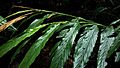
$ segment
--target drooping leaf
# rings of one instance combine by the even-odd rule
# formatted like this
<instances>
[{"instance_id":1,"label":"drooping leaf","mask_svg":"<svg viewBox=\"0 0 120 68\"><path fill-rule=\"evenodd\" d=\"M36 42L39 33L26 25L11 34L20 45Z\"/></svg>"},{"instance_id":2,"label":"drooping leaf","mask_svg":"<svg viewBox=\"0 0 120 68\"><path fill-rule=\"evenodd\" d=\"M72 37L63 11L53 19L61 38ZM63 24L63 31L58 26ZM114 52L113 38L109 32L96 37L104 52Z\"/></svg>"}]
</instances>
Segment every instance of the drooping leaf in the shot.
<instances>
[{"instance_id":1,"label":"drooping leaf","mask_svg":"<svg viewBox=\"0 0 120 68\"><path fill-rule=\"evenodd\" d=\"M58 32L66 27L69 27L73 25L75 23L67 23L63 25L56 31Z\"/></svg>"},{"instance_id":2,"label":"drooping leaf","mask_svg":"<svg viewBox=\"0 0 120 68\"><path fill-rule=\"evenodd\" d=\"M39 29L44 27L46 25L40 25L40 26L33 29L30 29L28 32L28 30L24 32L25 33L21 35L21 36L10 39L10 40L1 46L0 47L0 57L1 57L14 47L15 47L22 41L28 37L29 37L39 30Z\"/></svg>"},{"instance_id":3,"label":"drooping leaf","mask_svg":"<svg viewBox=\"0 0 120 68\"><path fill-rule=\"evenodd\" d=\"M16 30L24 23L28 20L37 15L41 13L37 13L35 14L34 14L23 20L16 28ZM14 35L16 31L15 31L11 34L10 38Z\"/></svg>"},{"instance_id":4,"label":"drooping leaf","mask_svg":"<svg viewBox=\"0 0 120 68\"><path fill-rule=\"evenodd\" d=\"M66 29L62 30L56 38L61 38L65 37L66 33L68 33L69 29ZM52 58L54 54L54 52L61 42L60 40L52 49L50 53L51 57Z\"/></svg>"},{"instance_id":5,"label":"drooping leaf","mask_svg":"<svg viewBox=\"0 0 120 68\"><path fill-rule=\"evenodd\" d=\"M39 30L39 29L44 27L47 25L40 25L43 21L53 15L54 14L50 14L43 17L43 18L36 21L33 21L28 28L17 37L15 37L11 39L1 46L0 47L0 57L1 57L14 47L15 47L22 41L28 37L29 37ZM45 17L45 18L44 19L44 17ZM36 24L37 24L37 25L36 26Z\"/></svg>"},{"instance_id":6,"label":"drooping leaf","mask_svg":"<svg viewBox=\"0 0 120 68\"><path fill-rule=\"evenodd\" d=\"M51 56L52 56L52 60L51 63L50 68L63 68L64 64L68 58L68 57L70 54L71 49L77 34L78 34L78 32L80 28L80 23L79 23L75 21L74 22L73 28L72 26L70 29L66 34L66 36L65 34L61 41L58 42L55 46L56 50L55 48L54 51Z\"/></svg>"},{"instance_id":7,"label":"drooping leaf","mask_svg":"<svg viewBox=\"0 0 120 68\"><path fill-rule=\"evenodd\" d=\"M17 55L21 52L20 51L22 48L23 47L27 44L25 43L28 43L30 39L25 40L21 45L20 45L12 56L11 59L10 64L13 62L16 56Z\"/></svg>"},{"instance_id":8,"label":"drooping leaf","mask_svg":"<svg viewBox=\"0 0 120 68\"><path fill-rule=\"evenodd\" d=\"M108 59L113 53L114 52L120 47L119 43L120 45L120 32L119 32L112 45L108 52L107 57Z\"/></svg>"},{"instance_id":9,"label":"drooping leaf","mask_svg":"<svg viewBox=\"0 0 120 68\"><path fill-rule=\"evenodd\" d=\"M98 53L97 64L97 68L106 68L104 67L108 64L105 62L105 60L107 57L108 50L109 50L112 45L112 44L114 41L114 37L108 37L114 33L114 31L113 27L109 26L111 27L107 27L101 34L101 38L100 43L101 43Z\"/></svg>"},{"instance_id":10,"label":"drooping leaf","mask_svg":"<svg viewBox=\"0 0 120 68\"><path fill-rule=\"evenodd\" d=\"M44 47L46 43L56 30L59 28L60 24L56 24L52 26L51 27L43 36L39 37L31 47L25 56L22 62L20 63L19 68L29 68L29 66L33 63L35 59L39 54L40 52Z\"/></svg>"},{"instance_id":11,"label":"drooping leaf","mask_svg":"<svg viewBox=\"0 0 120 68\"><path fill-rule=\"evenodd\" d=\"M51 13L53 14L49 14L45 15L42 19L36 19L35 21L39 22L37 23L35 22L31 23L29 27L27 28L30 29L31 29L38 26L40 24L42 23L40 22L44 22L45 19L49 19L51 17L55 15L55 13Z\"/></svg>"},{"instance_id":12,"label":"drooping leaf","mask_svg":"<svg viewBox=\"0 0 120 68\"><path fill-rule=\"evenodd\" d=\"M79 38L81 39L79 39L75 48L74 58L73 67L74 68L84 68L86 64L89 60L89 56L90 57L96 42L98 35L98 27L95 25L91 27L88 27L86 28L84 33L83 33L82 37Z\"/></svg>"}]
</instances>

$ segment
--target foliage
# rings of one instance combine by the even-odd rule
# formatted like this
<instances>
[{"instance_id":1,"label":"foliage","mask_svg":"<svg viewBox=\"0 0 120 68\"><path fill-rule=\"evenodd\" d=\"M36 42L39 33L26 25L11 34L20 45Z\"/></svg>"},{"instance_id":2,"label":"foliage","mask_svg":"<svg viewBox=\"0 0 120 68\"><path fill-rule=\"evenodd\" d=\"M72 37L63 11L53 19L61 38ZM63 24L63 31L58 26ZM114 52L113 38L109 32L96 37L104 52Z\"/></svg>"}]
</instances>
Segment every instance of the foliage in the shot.
<instances>
[{"instance_id":1,"label":"foliage","mask_svg":"<svg viewBox=\"0 0 120 68\"><path fill-rule=\"evenodd\" d=\"M86 28L83 36L78 40L75 50L75 54L74 55L75 59L73 60L75 60L74 63L74 68L81 68L85 67L85 65L88 61L92 51L94 50L92 49L96 46L95 45L97 39L98 33L98 27L95 25L94 25L91 27Z\"/></svg>"},{"instance_id":2,"label":"foliage","mask_svg":"<svg viewBox=\"0 0 120 68\"><path fill-rule=\"evenodd\" d=\"M97 68L106 68L104 67L108 64L107 63L105 60L111 56L120 46L119 45L120 34L119 30L119 26L114 28L113 28L116 23L117 25L119 21L116 21L109 25L108 26L97 23L90 20L87 20L83 18L70 15L62 13L51 11L36 9L31 9L30 7L30 10L26 10L20 11L6 17L7 18L0 17L0 24L2 25L10 23L9 27L7 27L11 29L2 30L1 29L1 34L9 31L10 30L11 30L11 33L9 37L6 41L1 43L0 48L0 58L4 57L7 54L14 49L16 50L11 58L11 62L12 64L18 54L23 51L23 48L29 47L25 55L21 55L24 57L22 61L20 62L18 67L21 68L29 68L31 65L39 55L40 53L41 55L41 50L43 50L45 46L49 46L50 45L45 45L52 39L50 38L55 38L54 42L55 42L51 50L50 55L51 60L50 64L50 68L63 68L65 64L71 55L73 55L73 68L84 68L87 64L89 61L90 56L92 56L92 51L93 53L96 46L100 48L96 50L98 50L97 61ZM21 19L13 22L19 15L23 16L22 21ZM97 42L100 42L100 46L96 45ZM22 26L26 26L26 27L21 30ZM11 18L12 22L10 21L8 21L7 23L7 19L10 20ZM1 28L8 28L6 27L0 27ZM1 37L4 36L5 38L5 35L1 35ZM16 18L12 19L12 17L16 17ZM32 21L34 22L30 23L32 19ZM12 23L17 22L14 24ZM100 38L100 41L96 41L99 40ZM116 34L116 35L113 34L117 33ZM70 53L74 52L73 53L73 54Z\"/></svg>"}]
</instances>

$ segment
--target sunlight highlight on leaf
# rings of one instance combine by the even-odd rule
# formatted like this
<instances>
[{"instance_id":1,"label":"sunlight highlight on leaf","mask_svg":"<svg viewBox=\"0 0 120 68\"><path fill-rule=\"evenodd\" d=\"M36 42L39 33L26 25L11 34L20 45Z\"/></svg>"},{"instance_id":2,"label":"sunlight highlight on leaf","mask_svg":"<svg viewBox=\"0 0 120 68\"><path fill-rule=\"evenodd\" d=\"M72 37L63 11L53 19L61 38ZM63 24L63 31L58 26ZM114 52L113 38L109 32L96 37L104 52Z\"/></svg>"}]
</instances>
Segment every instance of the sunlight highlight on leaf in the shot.
<instances>
[{"instance_id":1,"label":"sunlight highlight on leaf","mask_svg":"<svg viewBox=\"0 0 120 68\"><path fill-rule=\"evenodd\" d=\"M80 23L75 21L74 22L73 28L72 26L69 31L65 34L61 41L60 41L55 45L53 50L52 51L51 55L52 59L51 63L50 68L63 68L65 62L67 61L68 57L70 54L71 49L73 45L74 39L75 41L76 35L77 35L80 28Z\"/></svg>"},{"instance_id":2,"label":"sunlight highlight on leaf","mask_svg":"<svg viewBox=\"0 0 120 68\"><path fill-rule=\"evenodd\" d=\"M108 51L112 45L112 44L114 41L114 37L108 37L114 33L114 31L113 27L109 26L111 27L107 27L101 34L101 38L100 43L101 43L98 53L97 64L97 68L105 68L105 66L107 65L107 61L106 63L105 60L107 57Z\"/></svg>"},{"instance_id":3,"label":"sunlight highlight on leaf","mask_svg":"<svg viewBox=\"0 0 120 68\"><path fill-rule=\"evenodd\" d=\"M91 27L88 27L86 28L84 33L83 33L82 37L79 38L81 39L79 39L75 48L74 58L73 67L74 68L84 68L86 64L89 60L89 56L90 57L94 47L95 47L95 45L98 35L98 27L95 25Z\"/></svg>"}]
</instances>

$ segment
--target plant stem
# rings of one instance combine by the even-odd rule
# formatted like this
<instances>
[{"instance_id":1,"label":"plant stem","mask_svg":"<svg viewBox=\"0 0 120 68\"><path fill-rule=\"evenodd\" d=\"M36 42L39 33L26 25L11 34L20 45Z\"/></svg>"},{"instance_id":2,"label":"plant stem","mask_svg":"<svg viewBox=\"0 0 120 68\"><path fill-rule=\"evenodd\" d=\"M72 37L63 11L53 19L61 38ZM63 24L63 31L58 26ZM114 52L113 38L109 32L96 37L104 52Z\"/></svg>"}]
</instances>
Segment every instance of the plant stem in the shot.
<instances>
[{"instance_id":1,"label":"plant stem","mask_svg":"<svg viewBox=\"0 0 120 68\"><path fill-rule=\"evenodd\" d=\"M29 9L35 11L42 12L40 11L45 12L53 12L57 14L65 15L71 17L76 18L76 16L71 15L63 13L52 11L44 10L31 8L30 7L20 6L15 5L12 7L24 8L25 9Z\"/></svg>"}]
</instances>

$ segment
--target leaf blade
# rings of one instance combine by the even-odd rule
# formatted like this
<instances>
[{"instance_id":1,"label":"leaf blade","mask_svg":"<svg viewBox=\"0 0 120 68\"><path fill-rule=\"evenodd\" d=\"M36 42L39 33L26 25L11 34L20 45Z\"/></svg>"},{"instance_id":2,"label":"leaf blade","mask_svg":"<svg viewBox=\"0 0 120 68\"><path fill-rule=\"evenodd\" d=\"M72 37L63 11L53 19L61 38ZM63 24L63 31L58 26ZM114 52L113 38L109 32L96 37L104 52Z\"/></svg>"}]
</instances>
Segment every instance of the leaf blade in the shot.
<instances>
[{"instance_id":1,"label":"leaf blade","mask_svg":"<svg viewBox=\"0 0 120 68\"><path fill-rule=\"evenodd\" d=\"M35 59L39 54L42 48L44 48L45 45L48 40L53 34L56 30L58 27L59 29L60 24L56 24L58 25L54 25L54 27L51 27L50 30L47 31L43 36L39 37L36 41L31 47L25 56L22 62L20 63L19 68L29 68L29 67L33 62Z\"/></svg>"},{"instance_id":2,"label":"leaf blade","mask_svg":"<svg viewBox=\"0 0 120 68\"><path fill-rule=\"evenodd\" d=\"M10 50L14 47L15 47L22 41L28 37L29 37L39 30L40 29L46 26L44 23L44 25L40 25L43 21L53 15L54 14L47 14L47 15L43 17L43 18L36 21L33 21L30 25L26 30L23 30L25 31L21 33L20 36L16 37L11 39L1 46L0 47L0 57L2 57L4 55ZM44 17L45 17L45 18L44 19ZM35 25L36 24L38 25Z\"/></svg>"},{"instance_id":3,"label":"leaf blade","mask_svg":"<svg viewBox=\"0 0 120 68\"><path fill-rule=\"evenodd\" d=\"M18 55L23 47L28 43L31 38L26 40L16 49L16 50L14 54L12 55L11 59L10 64L13 62L16 57L16 55Z\"/></svg>"},{"instance_id":4,"label":"leaf blade","mask_svg":"<svg viewBox=\"0 0 120 68\"><path fill-rule=\"evenodd\" d=\"M75 48L74 59L74 63L73 61L74 65L73 68L84 68L89 59L89 58L91 54L91 52L92 52L96 42L98 33L98 29L96 25L95 25L91 27L86 29L85 33L84 31L85 34L79 39Z\"/></svg>"},{"instance_id":5,"label":"leaf blade","mask_svg":"<svg viewBox=\"0 0 120 68\"><path fill-rule=\"evenodd\" d=\"M113 53L114 52L120 47L119 43L120 45L120 31L119 33L115 39L109 51L108 50L107 58L109 58Z\"/></svg>"},{"instance_id":6,"label":"leaf blade","mask_svg":"<svg viewBox=\"0 0 120 68\"><path fill-rule=\"evenodd\" d=\"M50 68L63 68L64 64L68 58L69 54L70 56L70 51L71 49L76 36L80 28L80 24L77 22L75 22L74 26L70 28L69 32L62 38L62 41L60 41L54 46L59 46L54 48L56 48L54 52L52 53L55 55L51 55L54 57L52 57L52 61L50 65Z\"/></svg>"},{"instance_id":7,"label":"leaf blade","mask_svg":"<svg viewBox=\"0 0 120 68\"><path fill-rule=\"evenodd\" d=\"M2 57L4 55L10 50L14 47L15 47L22 41L26 38L31 36L32 35L41 28L42 28L46 25L42 25L38 27L33 29L33 31L29 30L29 33L28 31L26 32L22 35L18 37L10 39L10 40L1 46L0 47L0 57Z\"/></svg>"},{"instance_id":8,"label":"leaf blade","mask_svg":"<svg viewBox=\"0 0 120 68\"><path fill-rule=\"evenodd\" d=\"M114 30L113 27L109 26L111 27L107 27L101 34L101 41L100 39L101 44L98 52L97 64L97 68L106 68L104 67L108 64L105 62L105 60L107 56L108 51L112 45L112 44L114 41L114 37L108 37L113 34Z\"/></svg>"}]
</instances>

